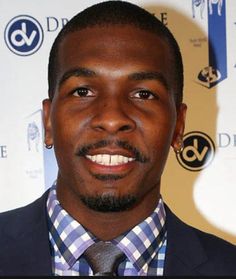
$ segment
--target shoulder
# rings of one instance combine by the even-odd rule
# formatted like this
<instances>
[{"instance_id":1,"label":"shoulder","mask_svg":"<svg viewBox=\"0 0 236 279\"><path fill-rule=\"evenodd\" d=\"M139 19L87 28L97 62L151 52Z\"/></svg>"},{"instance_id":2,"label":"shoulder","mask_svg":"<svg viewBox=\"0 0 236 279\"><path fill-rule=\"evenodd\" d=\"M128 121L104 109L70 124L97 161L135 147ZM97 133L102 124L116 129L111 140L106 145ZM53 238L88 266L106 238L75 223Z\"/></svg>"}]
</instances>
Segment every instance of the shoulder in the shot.
<instances>
[{"instance_id":1,"label":"shoulder","mask_svg":"<svg viewBox=\"0 0 236 279\"><path fill-rule=\"evenodd\" d=\"M236 246L233 244L215 235L205 232L186 223L181 220L165 205L165 208L167 217L166 221L167 225L167 248L168 256L173 260L173 256L178 259L193 271L193 270L197 273L205 275L236 275Z\"/></svg>"},{"instance_id":2,"label":"shoulder","mask_svg":"<svg viewBox=\"0 0 236 279\"><path fill-rule=\"evenodd\" d=\"M10 234L12 232L17 233L18 229L20 230L22 227L31 226L31 224L35 223L36 220L40 220L44 215L45 217L46 207L46 202L48 194L47 190L41 197L29 204L21 207L0 213L0 232L1 236L5 231L6 234Z\"/></svg>"},{"instance_id":3,"label":"shoulder","mask_svg":"<svg viewBox=\"0 0 236 279\"><path fill-rule=\"evenodd\" d=\"M211 269L211 273L215 272L215 274L230 275L236 275L236 247L234 244L227 241L215 235L197 229L190 226L190 227L194 232L198 238L207 256L208 261L204 264L202 264L201 269L203 273Z\"/></svg>"},{"instance_id":4,"label":"shoulder","mask_svg":"<svg viewBox=\"0 0 236 279\"><path fill-rule=\"evenodd\" d=\"M51 265L50 267L51 260L48 229L48 224L46 204L47 198L47 191L40 198L25 206L4 212L0 214L0 275L18 275L51 274Z\"/></svg>"},{"instance_id":5,"label":"shoulder","mask_svg":"<svg viewBox=\"0 0 236 279\"><path fill-rule=\"evenodd\" d=\"M207 252L210 257L217 258L221 258L222 260L222 255L228 256L226 257L234 259L234 265L236 262L236 245L217 236L200 230L196 228L190 226L190 227L195 233L201 242L204 248Z\"/></svg>"},{"instance_id":6,"label":"shoulder","mask_svg":"<svg viewBox=\"0 0 236 279\"><path fill-rule=\"evenodd\" d=\"M183 221L172 212L167 205L165 205L165 209L167 214L167 225L168 229L174 229L177 236L180 232L181 235L197 238L197 240L201 241L202 245L207 249L212 249L216 250L225 248L226 249L234 249L232 250L236 252L236 245L233 244L213 234L209 233L206 232L195 227L190 225Z\"/></svg>"}]
</instances>

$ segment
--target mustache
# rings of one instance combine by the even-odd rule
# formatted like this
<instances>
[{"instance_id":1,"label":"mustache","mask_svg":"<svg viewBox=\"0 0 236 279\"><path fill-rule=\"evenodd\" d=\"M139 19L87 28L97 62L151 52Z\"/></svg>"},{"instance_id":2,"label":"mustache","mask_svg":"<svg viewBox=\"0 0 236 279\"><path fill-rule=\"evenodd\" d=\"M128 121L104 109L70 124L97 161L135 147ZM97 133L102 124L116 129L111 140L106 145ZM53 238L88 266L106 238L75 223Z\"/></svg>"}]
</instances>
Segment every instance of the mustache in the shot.
<instances>
[{"instance_id":1,"label":"mustache","mask_svg":"<svg viewBox=\"0 0 236 279\"><path fill-rule=\"evenodd\" d=\"M128 142L127 141L115 140L117 141L103 140L97 141L99 142L84 145L78 148L77 152L76 150L76 155L80 156L84 156L88 155L91 150L109 146L114 145L118 147L122 148L130 152L134 155L135 160L142 163L146 163L150 161L150 158L144 154L136 147L135 147Z\"/></svg>"}]
</instances>

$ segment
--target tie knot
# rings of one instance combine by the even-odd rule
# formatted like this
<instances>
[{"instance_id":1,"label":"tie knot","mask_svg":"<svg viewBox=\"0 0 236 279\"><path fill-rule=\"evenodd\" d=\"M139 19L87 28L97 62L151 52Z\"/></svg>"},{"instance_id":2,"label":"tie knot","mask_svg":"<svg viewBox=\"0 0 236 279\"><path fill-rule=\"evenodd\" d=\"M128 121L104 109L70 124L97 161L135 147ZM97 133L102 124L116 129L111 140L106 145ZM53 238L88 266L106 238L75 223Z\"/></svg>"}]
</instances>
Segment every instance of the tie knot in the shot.
<instances>
[{"instance_id":1,"label":"tie knot","mask_svg":"<svg viewBox=\"0 0 236 279\"><path fill-rule=\"evenodd\" d=\"M123 252L117 247L113 244L109 242L105 242L102 241L95 243L92 245L85 251L84 255L86 259L90 265L93 271L95 276L116 276L117 274L117 268L118 266L124 258L125 256Z\"/></svg>"}]
</instances>

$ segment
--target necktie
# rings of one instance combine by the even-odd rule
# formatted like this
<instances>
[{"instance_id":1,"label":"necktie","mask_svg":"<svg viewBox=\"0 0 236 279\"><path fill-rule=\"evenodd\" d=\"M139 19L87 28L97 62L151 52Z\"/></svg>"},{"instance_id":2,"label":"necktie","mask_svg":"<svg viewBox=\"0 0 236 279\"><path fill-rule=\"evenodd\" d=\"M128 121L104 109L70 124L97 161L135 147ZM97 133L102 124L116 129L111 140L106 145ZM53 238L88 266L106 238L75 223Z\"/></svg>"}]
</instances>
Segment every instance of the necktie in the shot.
<instances>
[{"instance_id":1,"label":"necktie","mask_svg":"<svg viewBox=\"0 0 236 279\"><path fill-rule=\"evenodd\" d=\"M124 258L125 256L123 252L117 247L114 244L107 242L100 241L100 242L95 243L88 248L85 252L84 255L86 259L90 265L94 273L94 276L117 276L116 271L117 268L120 263Z\"/></svg>"}]
</instances>

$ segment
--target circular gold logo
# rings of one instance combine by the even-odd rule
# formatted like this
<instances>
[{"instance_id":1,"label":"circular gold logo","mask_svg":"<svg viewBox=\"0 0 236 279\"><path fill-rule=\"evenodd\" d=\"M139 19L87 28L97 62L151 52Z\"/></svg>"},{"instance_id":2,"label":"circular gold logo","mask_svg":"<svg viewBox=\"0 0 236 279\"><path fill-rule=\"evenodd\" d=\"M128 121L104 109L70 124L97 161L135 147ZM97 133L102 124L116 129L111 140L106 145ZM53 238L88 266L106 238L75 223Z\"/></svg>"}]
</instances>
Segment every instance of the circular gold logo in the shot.
<instances>
[{"instance_id":1,"label":"circular gold logo","mask_svg":"<svg viewBox=\"0 0 236 279\"><path fill-rule=\"evenodd\" d=\"M182 151L176 155L178 161L184 168L189 170L192 171L199 171L205 168L213 161L215 154L215 145L212 139L206 134L202 132L197 131L193 131L184 135L183 139L184 147Z\"/></svg>"}]
</instances>

